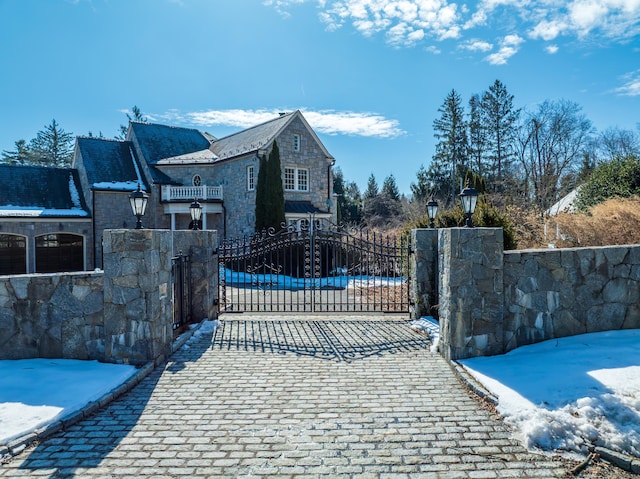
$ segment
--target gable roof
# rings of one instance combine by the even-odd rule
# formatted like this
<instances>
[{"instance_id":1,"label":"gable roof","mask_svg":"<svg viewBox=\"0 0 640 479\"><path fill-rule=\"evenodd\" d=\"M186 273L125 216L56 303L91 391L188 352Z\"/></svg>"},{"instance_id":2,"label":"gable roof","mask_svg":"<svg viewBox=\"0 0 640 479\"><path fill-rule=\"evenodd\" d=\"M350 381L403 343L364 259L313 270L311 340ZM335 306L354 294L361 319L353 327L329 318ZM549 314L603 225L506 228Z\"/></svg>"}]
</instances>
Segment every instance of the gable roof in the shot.
<instances>
[{"instance_id":1,"label":"gable roof","mask_svg":"<svg viewBox=\"0 0 640 479\"><path fill-rule=\"evenodd\" d=\"M183 156L209 149L211 143L209 139L210 135L206 136L200 131L195 129L132 121L130 124L130 130L136 138L145 161L150 165L158 164L160 160Z\"/></svg>"},{"instance_id":2,"label":"gable roof","mask_svg":"<svg viewBox=\"0 0 640 479\"><path fill-rule=\"evenodd\" d=\"M6 165L0 165L0 217L86 217L90 216L83 197L80 193L81 188L77 170L66 168L56 168L36 166Z\"/></svg>"},{"instance_id":3,"label":"gable roof","mask_svg":"<svg viewBox=\"0 0 640 479\"><path fill-rule=\"evenodd\" d=\"M91 137L77 137L77 146L82 156L84 166L90 187L99 190L130 191L135 190L139 182L144 187L144 183L137 164L133 144L129 141Z\"/></svg>"},{"instance_id":4,"label":"gable roof","mask_svg":"<svg viewBox=\"0 0 640 479\"><path fill-rule=\"evenodd\" d=\"M327 158L333 159L313 130L306 121L300 110L282 114L276 118L225 137L214 141L210 148L221 161L227 159L253 152L269 147L275 138L296 118L300 119L318 144Z\"/></svg>"}]
</instances>

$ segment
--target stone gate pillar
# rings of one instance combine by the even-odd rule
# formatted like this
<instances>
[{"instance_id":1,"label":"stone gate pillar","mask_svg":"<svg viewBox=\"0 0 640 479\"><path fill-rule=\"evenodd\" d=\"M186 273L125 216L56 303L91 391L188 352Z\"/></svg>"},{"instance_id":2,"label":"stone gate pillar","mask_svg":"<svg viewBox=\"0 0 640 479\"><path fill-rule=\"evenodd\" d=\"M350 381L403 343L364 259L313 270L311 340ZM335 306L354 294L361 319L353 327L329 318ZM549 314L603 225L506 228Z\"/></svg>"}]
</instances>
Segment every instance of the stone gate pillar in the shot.
<instances>
[{"instance_id":1,"label":"stone gate pillar","mask_svg":"<svg viewBox=\"0 0 640 479\"><path fill-rule=\"evenodd\" d=\"M440 352L446 359L452 360L503 353L503 289L503 230L499 228L450 228L438 230L439 286Z\"/></svg>"},{"instance_id":2,"label":"stone gate pillar","mask_svg":"<svg viewBox=\"0 0 640 479\"><path fill-rule=\"evenodd\" d=\"M107 361L141 364L168 356L171 352L173 337L173 314L171 277L172 271L172 257L181 252L191 256L192 316L194 321L214 318L217 310L217 258L214 254L217 248L217 231L179 231L142 229L138 230L104 230L103 243L104 287L104 355Z\"/></svg>"},{"instance_id":3,"label":"stone gate pillar","mask_svg":"<svg viewBox=\"0 0 640 479\"><path fill-rule=\"evenodd\" d=\"M434 310L438 303L437 282L437 249L438 229L413 229L411 233L412 254L410 259L411 295L414 301L414 307L411 313L412 318L416 319L422 316L437 316L437 311Z\"/></svg>"}]
</instances>

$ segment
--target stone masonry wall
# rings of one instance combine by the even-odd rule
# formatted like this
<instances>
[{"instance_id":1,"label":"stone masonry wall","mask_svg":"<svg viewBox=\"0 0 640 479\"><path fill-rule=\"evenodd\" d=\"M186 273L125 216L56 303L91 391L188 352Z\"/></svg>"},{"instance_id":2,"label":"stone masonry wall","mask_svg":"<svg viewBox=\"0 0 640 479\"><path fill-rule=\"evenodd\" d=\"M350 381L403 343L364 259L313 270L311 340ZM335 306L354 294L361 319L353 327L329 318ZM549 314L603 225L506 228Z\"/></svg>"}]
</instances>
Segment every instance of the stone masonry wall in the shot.
<instances>
[{"instance_id":1,"label":"stone masonry wall","mask_svg":"<svg viewBox=\"0 0 640 479\"><path fill-rule=\"evenodd\" d=\"M414 319L424 316L437 316L438 295L437 272L437 255L438 229L414 229L411 233L412 257L410 261L411 294L414 301L414 309L411 314Z\"/></svg>"},{"instance_id":2,"label":"stone masonry wall","mask_svg":"<svg viewBox=\"0 0 640 479\"><path fill-rule=\"evenodd\" d=\"M427 314L419 305L437 297L437 310L440 321L440 351L446 358L453 359L503 353L518 347L550 339L598 331L640 328L640 245L584 248L513 251L503 252L502 230L494 228L454 228L438 230L438 260L435 266L429 261L433 248L429 240L429 230L412 231L414 250L412 269L412 286L416 303L416 316Z\"/></svg>"},{"instance_id":3,"label":"stone masonry wall","mask_svg":"<svg viewBox=\"0 0 640 479\"><path fill-rule=\"evenodd\" d=\"M599 331L640 328L640 246L617 246L610 247L517 251L505 252L504 273L505 309L504 332L505 352L523 345L554 338Z\"/></svg>"},{"instance_id":4,"label":"stone masonry wall","mask_svg":"<svg viewBox=\"0 0 640 479\"><path fill-rule=\"evenodd\" d=\"M440 351L446 359L452 360L476 356L499 354L503 352L503 239L503 230L498 228L450 228L439 230L438 240L439 286L439 313L441 337L440 342Z\"/></svg>"},{"instance_id":5,"label":"stone masonry wall","mask_svg":"<svg viewBox=\"0 0 640 479\"><path fill-rule=\"evenodd\" d=\"M90 359L104 358L103 285L103 273L56 273L54 274L36 274L0 277L0 359L19 359L36 357Z\"/></svg>"},{"instance_id":6,"label":"stone masonry wall","mask_svg":"<svg viewBox=\"0 0 640 479\"><path fill-rule=\"evenodd\" d=\"M80 359L95 359L106 362L141 364L164 357L170 352L173 339L173 312L171 300L171 258L179 249L192 257L193 320L215 317L217 301L217 258L214 254L217 247L217 233L213 231L184 231L144 230L108 230L104 232L104 272L39 274L0 277L0 359L17 359L37 357Z\"/></svg>"}]
</instances>

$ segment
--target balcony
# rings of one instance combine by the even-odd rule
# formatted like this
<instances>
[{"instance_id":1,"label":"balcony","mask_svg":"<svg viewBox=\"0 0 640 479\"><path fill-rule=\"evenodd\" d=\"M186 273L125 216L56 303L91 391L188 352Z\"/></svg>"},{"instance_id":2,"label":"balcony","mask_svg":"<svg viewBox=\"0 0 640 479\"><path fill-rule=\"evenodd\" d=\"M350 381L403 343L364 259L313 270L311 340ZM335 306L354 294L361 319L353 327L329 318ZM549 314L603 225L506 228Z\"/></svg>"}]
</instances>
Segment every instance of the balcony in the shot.
<instances>
[{"instance_id":1,"label":"balcony","mask_svg":"<svg viewBox=\"0 0 640 479\"><path fill-rule=\"evenodd\" d=\"M175 186L163 185L162 190L162 201L169 202L190 202L197 198L200 201L223 201L223 190L222 186L208 186L204 185L198 186Z\"/></svg>"}]
</instances>

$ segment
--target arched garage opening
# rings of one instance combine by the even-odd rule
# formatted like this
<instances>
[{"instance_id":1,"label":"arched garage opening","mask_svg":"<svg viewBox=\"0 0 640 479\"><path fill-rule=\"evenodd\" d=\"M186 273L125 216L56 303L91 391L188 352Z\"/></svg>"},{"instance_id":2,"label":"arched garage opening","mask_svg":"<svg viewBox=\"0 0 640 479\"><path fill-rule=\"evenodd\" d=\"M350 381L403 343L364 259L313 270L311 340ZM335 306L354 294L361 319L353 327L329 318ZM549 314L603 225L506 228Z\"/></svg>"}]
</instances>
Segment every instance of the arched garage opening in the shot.
<instances>
[{"instance_id":1,"label":"arched garage opening","mask_svg":"<svg viewBox=\"0 0 640 479\"><path fill-rule=\"evenodd\" d=\"M0 275L23 274L27 273L26 260L26 237L13 234L0 234Z\"/></svg>"},{"instance_id":2,"label":"arched garage opening","mask_svg":"<svg viewBox=\"0 0 640 479\"><path fill-rule=\"evenodd\" d=\"M36 273L42 273L57 272L80 271L84 269L84 240L83 236L74 234L58 234L48 234L35 237L36 263Z\"/></svg>"}]
</instances>

